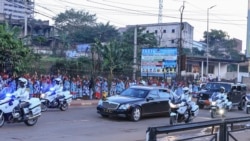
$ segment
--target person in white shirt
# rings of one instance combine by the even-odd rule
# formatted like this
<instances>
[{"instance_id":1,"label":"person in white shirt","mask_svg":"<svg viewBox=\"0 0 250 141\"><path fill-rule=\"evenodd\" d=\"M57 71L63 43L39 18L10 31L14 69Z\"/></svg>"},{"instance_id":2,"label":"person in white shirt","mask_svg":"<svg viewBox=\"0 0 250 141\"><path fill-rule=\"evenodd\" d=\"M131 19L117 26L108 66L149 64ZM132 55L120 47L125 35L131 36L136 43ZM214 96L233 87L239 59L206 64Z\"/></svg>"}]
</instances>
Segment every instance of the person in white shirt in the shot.
<instances>
[{"instance_id":1,"label":"person in white shirt","mask_svg":"<svg viewBox=\"0 0 250 141\"><path fill-rule=\"evenodd\" d=\"M14 95L19 101L19 103L17 107L15 107L16 111L16 114L15 112L14 117L20 117L18 116L23 115L23 119L24 117L25 119L24 108L27 108L29 105L29 101L28 103L29 97L29 90L27 88L28 80L22 77L18 79L18 89L11 94Z\"/></svg>"},{"instance_id":2,"label":"person in white shirt","mask_svg":"<svg viewBox=\"0 0 250 141\"><path fill-rule=\"evenodd\" d=\"M26 79L22 77L18 79L18 89L14 92L12 94L21 101L27 101L29 98L29 92L26 86L27 86L28 82L27 79Z\"/></svg>"}]
</instances>

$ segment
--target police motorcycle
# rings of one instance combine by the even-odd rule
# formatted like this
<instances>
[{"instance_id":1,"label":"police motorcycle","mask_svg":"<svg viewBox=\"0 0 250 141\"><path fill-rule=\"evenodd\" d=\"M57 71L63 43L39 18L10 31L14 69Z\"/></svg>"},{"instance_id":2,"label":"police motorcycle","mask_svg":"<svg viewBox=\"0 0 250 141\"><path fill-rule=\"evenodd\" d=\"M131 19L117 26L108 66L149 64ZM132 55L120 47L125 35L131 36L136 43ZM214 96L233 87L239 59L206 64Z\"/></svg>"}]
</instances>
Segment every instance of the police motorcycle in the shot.
<instances>
[{"instance_id":1,"label":"police motorcycle","mask_svg":"<svg viewBox=\"0 0 250 141\"><path fill-rule=\"evenodd\" d=\"M226 95L224 93L225 89L226 88L222 87L220 88L220 92L214 92L210 99L209 98L210 104L210 108L211 118L215 118L217 116L225 117L227 112L228 111L232 109L232 102L228 101Z\"/></svg>"},{"instance_id":2,"label":"police motorcycle","mask_svg":"<svg viewBox=\"0 0 250 141\"><path fill-rule=\"evenodd\" d=\"M55 86L51 87L50 87L49 91L46 92L41 94L40 98L41 102L41 106L42 112L44 112L48 110L48 108L58 108L62 111L66 111L68 108L72 100L72 96L69 91L62 91L62 85L61 87L62 80L60 78L56 78L55 81ZM58 90L59 89L61 90Z\"/></svg>"},{"instance_id":3,"label":"police motorcycle","mask_svg":"<svg viewBox=\"0 0 250 141\"><path fill-rule=\"evenodd\" d=\"M19 83L24 87L18 89L12 93L11 91L12 90L7 88L2 90L0 93L0 127L2 127L3 126L5 122L10 123L14 123L23 122L28 126L32 126L36 124L38 120L38 119L41 115L41 109L40 105L41 103L39 99L37 98L29 98L28 100L22 101L21 102L21 98L17 95L14 94L19 91L20 93L20 89L22 92L23 90L27 91L27 90L24 86L26 86L27 84L27 80L23 78L19 78Z\"/></svg>"},{"instance_id":4,"label":"police motorcycle","mask_svg":"<svg viewBox=\"0 0 250 141\"><path fill-rule=\"evenodd\" d=\"M250 112L250 94L246 94L245 99L245 108L246 114L249 114Z\"/></svg>"},{"instance_id":5,"label":"police motorcycle","mask_svg":"<svg viewBox=\"0 0 250 141\"><path fill-rule=\"evenodd\" d=\"M190 122L198 115L199 111L199 107L196 103L192 101L190 96L189 95L189 88L185 87L183 89L183 94L180 95L182 96L177 96L175 93L170 91L171 95L172 93L172 97L169 101L170 109L171 110L170 115L170 125L172 125L183 122L188 123Z\"/></svg>"}]
</instances>

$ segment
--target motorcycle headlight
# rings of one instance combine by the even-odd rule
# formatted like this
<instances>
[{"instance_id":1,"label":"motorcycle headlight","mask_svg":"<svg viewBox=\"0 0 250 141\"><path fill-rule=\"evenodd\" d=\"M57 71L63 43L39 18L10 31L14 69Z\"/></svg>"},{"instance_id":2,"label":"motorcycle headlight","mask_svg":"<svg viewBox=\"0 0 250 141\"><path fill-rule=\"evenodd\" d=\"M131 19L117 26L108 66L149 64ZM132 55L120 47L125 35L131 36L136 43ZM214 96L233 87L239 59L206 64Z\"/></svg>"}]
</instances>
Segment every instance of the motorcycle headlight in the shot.
<instances>
[{"instance_id":1,"label":"motorcycle headlight","mask_svg":"<svg viewBox=\"0 0 250 141\"><path fill-rule=\"evenodd\" d=\"M124 104L120 105L119 109L123 109L124 110L129 109L131 105L129 104Z\"/></svg>"},{"instance_id":2,"label":"motorcycle headlight","mask_svg":"<svg viewBox=\"0 0 250 141\"><path fill-rule=\"evenodd\" d=\"M222 114L220 115L224 114L224 109L219 109L219 114Z\"/></svg>"},{"instance_id":3,"label":"motorcycle headlight","mask_svg":"<svg viewBox=\"0 0 250 141\"><path fill-rule=\"evenodd\" d=\"M46 96L46 94L42 94L41 93L40 98L45 98Z\"/></svg>"},{"instance_id":4,"label":"motorcycle headlight","mask_svg":"<svg viewBox=\"0 0 250 141\"><path fill-rule=\"evenodd\" d=\"M99 100L98 102L98 106L99 104L100 106L103 104L103 100Z\"/></svg>"},{"instance_id":5,"label":"motorcycle headlight","mask_svg":"<svg viewBox=\"0 0 250 141\"><path fill-rule=\"evenodd\" d=\"M213 101L212 100L211 105L215 106L217 104L215 103L217 102Z\"/></svg>"}]
</instances>

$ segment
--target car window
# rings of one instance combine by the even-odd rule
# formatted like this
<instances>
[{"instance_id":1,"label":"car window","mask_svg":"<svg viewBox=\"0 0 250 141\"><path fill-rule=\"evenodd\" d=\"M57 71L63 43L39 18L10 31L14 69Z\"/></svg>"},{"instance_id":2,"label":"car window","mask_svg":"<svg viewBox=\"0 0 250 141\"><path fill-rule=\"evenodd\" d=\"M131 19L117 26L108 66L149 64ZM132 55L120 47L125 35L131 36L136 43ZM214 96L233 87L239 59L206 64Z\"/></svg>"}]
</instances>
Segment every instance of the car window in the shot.
<instances>
[{"instance_id":1,"label":"car window","mask_svg":"<svg viewBox=\"0 0 250 141\"><path fill-rule=\"evenodd\" d=\"M129 88L127 89L120 93L122 94L119 95L129 97L141 98L145 98L149 92L149 90L145 89L133 88Z\"/></svg>"},{"instance_id":2,"label":"car window","mask_svg":"<svg viewBox=\"0 0 250 141\"><path fill-rule=\"evenodd\" d=\"M231 86L232 88L231 84L223 83L207 83L206 88L206 89L217 90L217 91L221 88L219 87L224 87L225 88L225 92L227 92L231 91Z\"/></svg>"},{"instance_id":3,"label":"car window","mask_svg":"<svg viewBox=\"0 0 250 141\"><path fill-rule=\"evenodd\" d=\"M246 91L246 86L244 84L242 87L242 91Z\"/></svg>"},{"instance_id":4,"label":"car window","mask_svg":"<svg viewBox=\"0 0 250 141\"><path fill-rule=\"evenodd\" d=\"M237 91L241 91L241 86L237 86Z\"/></svg>"},{"instance_id":5,"label":"car window","mask_svg":"<svg viewBox=\"0 0 250 141\"><path fill-rule=\"evenodd\" d=\"M159 97L162 99L167 99L165 98L170 99L170 97L171 97L169 93L165 92L161 92L161 90L159 93Z\"/></svg>"},{"instance_id":6,"label":"car window","mask_svg":"<svg viewBox=\"0 0 250 141\"><path fill-rule=\"evenodd\" d=\"M151 98L158 99L159 98L158 91L159 90L151 90L148 95L148 97L153 97Z\"/></svg>"}]
</instances>

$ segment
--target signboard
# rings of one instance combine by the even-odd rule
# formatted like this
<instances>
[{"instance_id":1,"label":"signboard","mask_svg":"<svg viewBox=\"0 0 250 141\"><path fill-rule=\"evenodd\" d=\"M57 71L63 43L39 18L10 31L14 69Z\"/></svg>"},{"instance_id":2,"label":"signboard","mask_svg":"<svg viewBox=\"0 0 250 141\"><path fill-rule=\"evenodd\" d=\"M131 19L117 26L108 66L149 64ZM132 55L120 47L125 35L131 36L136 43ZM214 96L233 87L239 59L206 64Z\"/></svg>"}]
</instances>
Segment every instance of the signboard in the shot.
<instances>
[{"instance_id":1,"label":"signboard","mask_svg":"<svg viewBox=\"0 0 250 141\"><path fill-rule=\"evenodd\" d=\"M176 76L177 60L177 48L173 47L155 47L153 48L142 48L141 61L141 76L149 76L168 77L172 77Z\"/></svg>"}]
</instances>

